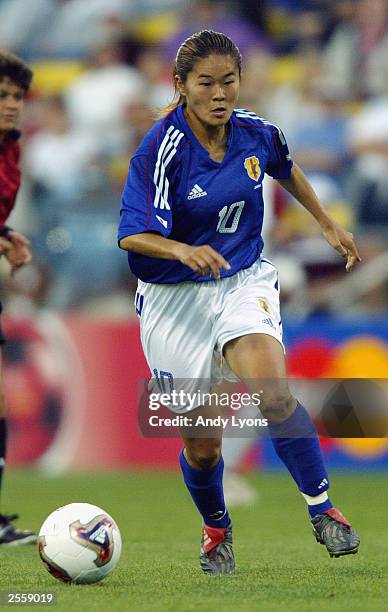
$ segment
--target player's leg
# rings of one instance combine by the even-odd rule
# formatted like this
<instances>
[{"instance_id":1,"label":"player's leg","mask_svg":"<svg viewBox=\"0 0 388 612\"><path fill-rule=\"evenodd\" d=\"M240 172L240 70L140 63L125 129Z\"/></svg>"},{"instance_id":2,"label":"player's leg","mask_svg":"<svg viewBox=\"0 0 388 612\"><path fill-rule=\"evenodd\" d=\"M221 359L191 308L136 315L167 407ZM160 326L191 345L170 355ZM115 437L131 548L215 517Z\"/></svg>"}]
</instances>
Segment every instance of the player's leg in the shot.
<instances>
[{"instance_id":1,"label":"player's leg","mask_svg":"<svg viewBox=\"0 0 388 612\"><path fill-rule=\"evenodd\" d=\"M213 348L211 341L212 325L209 309L209 295L205 288L190 285L158 286L139 282L137 302L140 319L142 344L144 353L154 379L152 383L153 393L157 386L166 386L158 391L182 391L195 394L199 386L201 391L208 392L211 379ZM233 559L231 548L231 534L230 519L225 507L222 485L223 462L221 456L221 439L220 432L212 431L212 436L206 439L207 430L202 430L202 437L196 437L192 429L181 432L185 447L180 454L179 460L186 486L202 517L204 528L211 530L211 545L207 541L209 536L203 533L201 551L201 566L204 571L211 573L230 573ZM191 416L195 413L182 410L182 414ZM228 564L222 558L227 552ZM199 413L204 416L203 409ZM198 404L191 407L198 408Z\"/></svg>"},{"instance_id":2,"label":"player's leg","mask_svg":"<svg viewBox=\"0 0 388 612\"><path fill-rule=\"evenodd\" d=\"M286 369L283 348L278 340L267 334L255 333L230 340L224 347L224 356L230 368L240 379L246 381L252 392L264 391L261 395L261 412L269 421L269 427L275 450L290 472L307 503L314 531L318 541L325 544L330 554L336 556L358 552L359 539L356 533L339 511L335 510L328 496L329 480L323 459L316 429L307 411L290 393L286 378Z\"/></svg>"},{"instance_id":3,"label":"player's leg","mask_svg":"<svg viewBox=\"0 0 388 612\"><path fill-rule=\"evenodd\" d=\"M36 541L36 534L32 531L25 531L17 529L11 522L19 517L16 514L8 515L0 513L0 545L14 545L31 543ZM1 358L1 349L0 352L0 496L1 494L6 458L7 434L7 427L5 403ZM4 340L0 329L0 344L4 344Z\"/></svg>"},{"instance_id":4,"label":"player's leg","mask_svg":"<svg viewBox=\"0 0 388 612\"><path fill-rule=\"evenodd\" d=\"M232 546L232 529L231 520L225 502L223 488L223 476L224 464L221 452L222 437L220 432L212 431L213 437L206 438L200 437L182 437L184 445L179 458L185 483L203 521L200 559L201 568L205 573L214 574L230 574L234 572L235 564ZM208 417L216 414L204 406L200 411L202 416Z\"/></svg>"},{"instance_id":5,"label":"player's leg","mask_svg":"<svg viewBox=\"0 0 388 612\"><path fill-rule=\"evenodd\" d=\"M179 457L185 483L202 517L204 523L215 528L226 528L231 521L225 505L222 481L224 464L221 452L222 438L222 428L203 427L201 430L195 426L191 428L181 428L181 434L184 445ZM190 413L190 416L194 421L199 414L204 418L215 418L217 411L209 407L202 407Z\"/></svg>"}]
</instances>

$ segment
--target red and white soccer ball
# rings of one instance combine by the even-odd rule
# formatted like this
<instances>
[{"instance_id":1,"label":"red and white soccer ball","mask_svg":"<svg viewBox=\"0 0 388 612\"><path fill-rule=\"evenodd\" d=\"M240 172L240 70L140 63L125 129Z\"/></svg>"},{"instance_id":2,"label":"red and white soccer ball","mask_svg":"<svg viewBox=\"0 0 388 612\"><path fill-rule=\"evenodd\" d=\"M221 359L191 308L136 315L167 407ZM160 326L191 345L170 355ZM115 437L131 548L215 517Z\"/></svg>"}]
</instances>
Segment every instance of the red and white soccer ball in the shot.
<instances>
[{"instance_id":1,"label":"red and white soccer ball","mask_svg":"<svg viewBox=\"0 0 388 612\"><path fill-rule=\"evenodd\" d=\"M39 532L38 543L39 554L48 571L56 578L64 582L83 584L94 583L104 578L113 571L120 557L122 544L120 532L117 525L111 516L99 507L86 503L72 503L58 509L51 513L44 522Z\"/></svg>"}]
</instances>

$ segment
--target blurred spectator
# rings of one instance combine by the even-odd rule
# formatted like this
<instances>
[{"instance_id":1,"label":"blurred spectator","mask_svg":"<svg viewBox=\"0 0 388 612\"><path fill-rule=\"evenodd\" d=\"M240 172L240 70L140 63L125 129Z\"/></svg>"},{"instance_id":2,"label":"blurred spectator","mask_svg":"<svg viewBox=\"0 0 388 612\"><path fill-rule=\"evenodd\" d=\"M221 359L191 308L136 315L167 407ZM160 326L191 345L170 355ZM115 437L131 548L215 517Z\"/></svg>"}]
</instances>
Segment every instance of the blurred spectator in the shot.
<instances>
[{"instance_id":1,"label":"blurred spectator","mask_svg":"<svg viewBox=\"0 0 388 612\"><path fill-rule=\"evenodd\" d=\"M384 88L388 71L388 5L386 0L345 0L341 2L332 3L339 19L338 23L325 49L325 61L327 74L337 86L342 86L347 93L355 95L380 94Z\"/></svg>"},{"instance_id":2,"label":"blurred spectator","mask_svg":"<svg viewBox=\"0 0 388 612\"><path fill-rule=\"evenodd\" d=\"M24 162L29 175L42 192L47 194L47 199L56 202L65 201L75 196L83 193L90 182L94 183L94 164L99 152L99 142L92 132L78 129L72 129L69 123L69 119L63 99L59 97L48 97L38 102L36 111L39 129L28 141L25 148Z\"/></svg>"},{"instance_id":3,"label":"blurred spectator","mask_svg":"<svg viewBox=\"0 0 388 612\"><path fill-rule=\"evenodd\" d=\"M126 0L111 0L107 2L103 0L67 0L58 3L55 17L41 42L41 49L47 55L66 58L82 58L87 56L94 50L96 43L103 44L114 37L120 35L125 29L125 21L136 14L134 3Z\"/></svg>"},{"instance_id":4,"label":"blurred spectator","mask_svg":"<svg viewBox=\"0 0 388 612\"><path fill-rule=\"evenodd\" d=\"M170 65L168 69L161 53L161 49L155 46L148 46L141 50L137 59L136 66L144 80L144 96L147 102L147 106L154 109L160 110L168 105L171 101L174 95L174 88L172 82L172 71Z\"/></svg>"},{"instance_id":5,"label":"blurred spectator","mask_svg":"<svg viewBox=\"0 0 388 612\"><path fill-rule=\"evenodd\" d=\"M60 5L60 0L35 0L31 3L24 0L2 0L0 3L0 46L21 55L26 58L38 55L47 31L49 31L51 22L55 17Z\"/></svg>"},{"instance_id":6,"label":"blurred spectator","mask_svg":"<svg viewBox=\"0 0 388 612\"><path fill-rule=\"evenodd\" d=\"M256 25L259 29L267 34L271 42L271 46L275 53L281 55L294 52L299 49L309 47L320 47L327 37L332 25L331 0L263 0L259 2L255 0L242 0L232 3L243 18Z\"/></svg>"},{"instance_id":7,"label":"blurred spectator","mask_svg":"<svg viewBox=\"0 0 388 612\"><path fill-rule=\"evenodd\" d=\"M102 43L126 33L130 24L134 23L140 18L173 10L179 11L190 5L190 0L109 0L41 0L34 0L30 2L23 0L0 0L0 45L29 58L71 58L82 59L89 54L97 42Z\"/></svg>"},{"instance_id":8,"label":"blurred spectator","mask_svg":"<svg viewBox=\"0 0 388 612\"><path fill-rule=\"evenodd\" d=\"M302 166L305 172L309 175L313 174L328 182L334 181L339 188L343 184L349 153L347 149L347 138L348 118L345 113L343 91L323 81L318 83L312 88L311 99L314 110L310 115L306 116L302 113L290 144L292 148L295 161Z\"/></svg>"},{"instance_id":9,"label":"blurred spectator","mask_svg":"<svg viewBox=\"0 0 388 612\"><path fill-rule=\"evenodd\" d=\"M271 105L271 100L273 92L272 76L273 58L271 54L265 49L254 49L244 55L243 62L243 67L240 91L239 106L242 108L248 108L257 112L259 116L266 115L268 109Z\"/></svg>"},{"instance_id":10,"label":"blurred spectator","mask_svg":"<svg viewBox=\"0 0 388 612\"><path fill-rule=\"evenodd\" d=\"M333 5L338 4L332 0L304 0L303 7L295 18L295 48L300 49L304 47L313 47L319 49L325 44L331 35L335 25L333 11Z\"/></svg>"},{"instance_id":11,"label":"blurred spectator","mask_svg":"<svg viewBox=\"0 0 388 612\"><path fill-rule=\"evenodd\" d=\"M314 49L301 51L293 57L293 75L287 80L273 83L273 74L276 67L274 60L268 53L258 52L248 54L247 63L243 68L242 89L241 94L242 106L246 104L261 115L281 128L292 147L292 140L301 120L307 121L316 117L316 97L313 93L314 87L322 78L322 66L320 54Z\"/></svg>"},{"instance_id":12,"label":"blurred spectator","mask_svg":"<svg viewBox=\"0 0 388 612\"><path fill-rule=\"evenodd\" d=\"M73 129L88 130L98 137L106 146L115 149L122 145L123 116L127 106L141 97L144 87L144 80L138 70L122 63L117 45L113 42L109 42L94 49L89 59L90 69L73 83L65 94L66 104Z\"/></svg>"},{"instance_id":13,"label":"blurred spectator","mask_svg":"<svg viewBox=\"0 0 388 612\"><path fill-rule=\"evenodd\" d=\"M255 47L268 47L268 41L263 34L237 15L227 9L226 3L219 0L193 0L182 15L181 26L175 34L166 41L165 46L165 52L167 61L172 63L175 57L177 50L184 40L195 32L205 29L211 29L225 33L233 39L243 54Z\"/></svg>"},{"instance_id":14,"label":"blurred spectator","mask_svg":"<svg viewBox=\"0 0 388 612\"><path fill-rule=\"evenodd\" d=\"M352 120L350 126L350 146L355 156L355 163L353 181L353 189L354 199L358 209L358 221L365 226L373 226L386 235L388 223L388 81L387 84L387 96L370 100Z\"/></svg>"},{"instance_id":15,"label":"blurred spectator","mask_svg":"<svg viewBox=\"0 0 388 612\"><path fill-rule=\"evenodd\" d=\"M40 101L40 131L31 137L25 148L25 160L26 174L34 182L35 206L39 227L38 239L35 248L38 258L50 265L52 282L47 295L47 304L61 308L77 306L96 295L102 286L107 290L112 290L120 284L125 268L124 258L117 257L115 238L117 212L116 207L118 196L108 175L107 162L101 150L101 141L88 130L72 129L62 99L54 97Z\"/></svg>"},{"instance_id":16,"label":"blurred spectator","mask_svg":"<svg viewBox=\"0 0 388 612\"><path fill-rule=\"evenodd\" d=\"M249 23L254 27L260 31L264 31L265 21L265 6L266 2L257 2L257 0L230 0L229 5L240 17Z\"/></svg>"},{"instance_id":17,"label":"blurred spectator","mask_svg":"<svg viewBox=\"0 0 388 612\"><path fill-rule=\"evenodd\" d=\"M120 153L110 158L109 167L109 173L115 184L118 192L122 191L128 172L128 162L135 152L143 139L152 126L155 120L155 108L150 107L147 101L138 101L128 106L125 114L126 124L124 128L123 134L126 145Z\"/></svg>"}]
</instances>

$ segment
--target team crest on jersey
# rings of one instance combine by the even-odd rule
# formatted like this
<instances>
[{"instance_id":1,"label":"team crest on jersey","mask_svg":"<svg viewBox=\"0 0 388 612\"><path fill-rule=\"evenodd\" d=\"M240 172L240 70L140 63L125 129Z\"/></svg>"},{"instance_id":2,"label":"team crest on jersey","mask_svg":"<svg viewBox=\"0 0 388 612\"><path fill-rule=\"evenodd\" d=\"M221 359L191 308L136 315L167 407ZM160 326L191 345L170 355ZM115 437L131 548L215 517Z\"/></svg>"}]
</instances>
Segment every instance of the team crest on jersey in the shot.
<instances>
[{"instance_id":1,"label":"team crest on jersey","mask_svg":"<svg viewBox=\"0 0 388 612\"><path fill-rule=\"evenodd\" d=\"M259 307L269 314L270 314L270 310L267 303L264 299L260 298L258 301L259 305Z\"/></svg>"},{"instance_id":2,"label":"team crest on jersey","mask_svg":"<svg viewBox=\"0 0 388 612\"><path fill-rule=\"evenodd\" d=\"M246 158L244 162L244 166L246 170L249 177L253 180L257 182L259 179L261 175L261 171L260 167L259 160L256 156L251 156L247 158Z\"/></svg>"}]
</instances>

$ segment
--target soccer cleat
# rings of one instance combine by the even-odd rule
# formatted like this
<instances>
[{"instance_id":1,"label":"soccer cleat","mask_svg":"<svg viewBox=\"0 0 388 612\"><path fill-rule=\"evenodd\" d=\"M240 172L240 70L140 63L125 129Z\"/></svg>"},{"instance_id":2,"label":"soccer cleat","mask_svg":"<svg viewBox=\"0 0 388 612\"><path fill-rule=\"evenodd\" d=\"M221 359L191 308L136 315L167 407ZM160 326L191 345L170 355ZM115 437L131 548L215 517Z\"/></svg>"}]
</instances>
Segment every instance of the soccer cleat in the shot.
<instances>
[{"instance_id":1,"label":"soccer cleat","mask_svg":"<svg viewBox=\"0 0 388 612\"><path fill-rule=\"evenodd\" d=\"M37 539L37 534L33 531L28 531L20 530L14 527L11 522L18 518L18 514L8 515L0 514L0 545L7 545L12 546L35 543Z\"/></svg>"},{"instance_id":2,"label":"soccer cleat","mask_svg":"<svg viewBox=\"0 0 388 612\"><path fill-rule=\"evenodd\" d=\"M342 513L334 508L330 508L323 513L316 516L311 519L314 534L318 543L325 545L331 557L338 557L350 554L356 554L358 551L360 539L354 529L342 514Z\"/></svg>"},{"instance_id":3,"label":"soccer cleat","mask_svg":"<svg viewBox=\"0 0 388 612\"><path fill-rule=\"evenodd\" d=\"M235 562L232 545L232 525L226 528L215 528L205 525L203 526L200 557L200 564L203 571L207 574L232 574L235 570Z\"/></svg>"}]
</instances>

